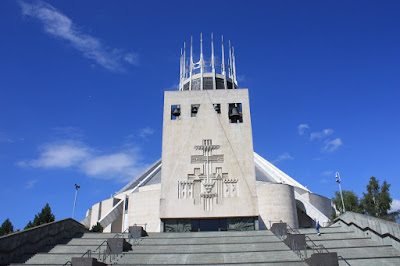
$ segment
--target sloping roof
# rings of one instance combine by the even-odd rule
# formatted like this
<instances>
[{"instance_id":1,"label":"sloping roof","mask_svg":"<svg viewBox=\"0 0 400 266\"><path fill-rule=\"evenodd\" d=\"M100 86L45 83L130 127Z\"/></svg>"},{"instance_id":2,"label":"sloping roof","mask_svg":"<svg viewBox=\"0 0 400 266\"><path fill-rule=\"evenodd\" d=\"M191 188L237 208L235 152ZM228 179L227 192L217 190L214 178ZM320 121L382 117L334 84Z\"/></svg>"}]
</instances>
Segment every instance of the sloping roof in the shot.
<instances>
[{"instance_id":1,"label":"sloping roof","mask_svg":"<svg viewBox=\"0 0 400 266\"><path fill-rule=\"evenodd\" d=\"M309 191L308 189L299 183L279 169L256 153L254 152L255 169L256 181L288 184ZM161 183L161 170L162 162L160 158L144 172L140 176L133 180L124 187L116 193L118 194L132 190L131 192L135 192L136 188L151 185L157 184Z\"/></svg>"},{"instance_id":2,"label":"sloping roof","mask_svg":"<svg viewBox=\"0 0 400 266\"><path fill-rule=\"evenodd\" d=\"M160 183L161 183L161 159L159 159L144 172L138 177L134 179L115 194L119 194L127 191L132 190L138 187Z\"/></svg>"}]
</instances>

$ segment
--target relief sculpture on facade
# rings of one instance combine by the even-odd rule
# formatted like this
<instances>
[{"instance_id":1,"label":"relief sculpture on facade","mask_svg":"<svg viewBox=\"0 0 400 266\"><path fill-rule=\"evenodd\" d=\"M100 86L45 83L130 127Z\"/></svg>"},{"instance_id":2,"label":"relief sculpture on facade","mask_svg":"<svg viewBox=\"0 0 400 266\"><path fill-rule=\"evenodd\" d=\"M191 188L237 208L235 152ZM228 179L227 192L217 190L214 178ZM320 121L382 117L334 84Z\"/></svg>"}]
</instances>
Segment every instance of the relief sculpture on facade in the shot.
<instances>
[{"instance_id":1,"label":"relief sculpture on facade","mask_svg":"<svg viewBox=\"0 0 400 266\"><path fill-rule=\"evenodd\" d=\"M223 198L238 197L238 192L237 179L228 179L228 173L223 173L222 168L217 166L219 164L224 162L224 154L213 155L213 151L218 150L221 146L212 144L212 140L208 139L209 140L204 140L202 145L194 146L195 150L200 150L204 153L201 155L191 155L191 164L202 164L202 168L194 168L193 174L188 174L187 180L182 181L178 181L178 198L182 199L185 198L193 199L193 203L196 205L201 204L204 210L208 211L212 210L214 204L223 204ZM216 164L215 171L213 171L213 164Z\"/></svg>"}]
</instances>

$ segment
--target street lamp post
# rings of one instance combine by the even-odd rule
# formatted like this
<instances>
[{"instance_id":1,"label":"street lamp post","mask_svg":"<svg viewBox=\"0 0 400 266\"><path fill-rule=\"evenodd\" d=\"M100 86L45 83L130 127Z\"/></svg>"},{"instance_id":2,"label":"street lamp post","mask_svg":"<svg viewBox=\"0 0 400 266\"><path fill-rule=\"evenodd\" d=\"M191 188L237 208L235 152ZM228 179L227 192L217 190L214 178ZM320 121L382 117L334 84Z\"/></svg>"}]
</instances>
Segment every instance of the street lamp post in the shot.
<instances>
[{"instance_id":1,"label":"street lamp post","mask_svg":"<svg viewBox=\"0 0 400 266\"><path fill-rule=\"evenodd\" d=\"M342 202L343 206L343 213L346 212L345 207L343 196L341 186L341 180L339 172L336 172L335 178L336 176L336 181L339 185L339 186L341 197Z\"/></svg>"},{"instance_id":2,"label":"street lamp post","mask_svg":"<svg viewBox=\"0 0 400 266\"><path fill-rule=\"evenodd\" d=\"M74 204L73 208L72 219L74 218L75 209L77 197L78 190L80 189L80 185L79 187L76 183L75 186L75 190L76 188L75 195Z\"/></svg>"}]
</instances>

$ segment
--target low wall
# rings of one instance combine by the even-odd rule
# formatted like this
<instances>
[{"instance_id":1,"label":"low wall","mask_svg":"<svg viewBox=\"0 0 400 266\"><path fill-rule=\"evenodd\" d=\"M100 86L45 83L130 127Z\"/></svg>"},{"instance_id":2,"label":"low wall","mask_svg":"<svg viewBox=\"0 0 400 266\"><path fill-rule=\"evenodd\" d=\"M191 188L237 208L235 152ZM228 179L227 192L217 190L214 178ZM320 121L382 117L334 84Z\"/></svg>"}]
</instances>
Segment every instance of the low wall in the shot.
<instances>
[{"instance_id":1,"label":"low wall","mask_svg":"<svg viewBox=\"0 0 400 266\"><path fill-rule=\"evenodd\" d=\"M11 234L0 237L0 264L8 264L25 253L36 253L42 246L57 244L62 238L71 238L77 233L81 233L89 231L81 224L70 218L66 219L60 220Z\"/></svg>"},{"instance_id":2,"label":"low wall","mask_svg":"<svg viewBox=\"0 0 400 266\"><path fill-rule=\"evenodd\" d=\"M345 225L352 229L357 233L363 236L370 237L381 244L386 245L391 245L399 249L400 249L400 224L399 224L374 217L368 216L361 214L348 211L343 214L334 220L334 225Z\"/></svg>"}]
</instances>

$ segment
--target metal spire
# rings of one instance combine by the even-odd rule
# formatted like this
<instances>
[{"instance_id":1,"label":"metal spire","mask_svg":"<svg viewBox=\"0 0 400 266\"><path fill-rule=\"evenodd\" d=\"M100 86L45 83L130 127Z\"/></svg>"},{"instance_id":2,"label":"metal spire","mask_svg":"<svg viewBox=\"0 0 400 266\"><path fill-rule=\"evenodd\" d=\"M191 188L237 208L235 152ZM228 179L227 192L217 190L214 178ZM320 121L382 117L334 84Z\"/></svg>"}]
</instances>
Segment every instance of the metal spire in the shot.
<instances>
[{"instance_id":1,"label":"metal spire","mask_svg":"<svg viewBox=\"0 0 400 266\"><path fill-rule=\"evenodd\" d=\"M231 43L229 39L229 76L232 80L232 74L233 76L232 71L233 73L232 69L233 71L232 60L232 56L231 47Z\"/></svg>"},{"instance_id":2,"label":"metal spire","mask_svg":"<svg viewBox=\"0 0 400 266\"><path fill-rule=\"evenodd\" d=\"M190 74L189 90L191 90L192 86L192 80L193 64L193 38L191 35L191 39L190 54L190 68L189 72L190 70L189 76Z\"/></svg>"},{"instance_id":3,"label":"metal spire","mask_svg":"<svg viewBox=\"0 0 400 266\"><path fill-rule=\"evenodd\" d=\"M213 89L216 89L216 83L215 66L215 61L214 50L213 37L213 33L211 33L211 64L213 76Z\"/></svg>"},{"instance_id":4,"label":"metal spire","mask_svg":"<svg viewBox=\"0 0 400 266\"><path fill-rule=\"evenodd\" d=\"M186 51L186 42L184 42L184 46L183 57L183 76L185 80L186 77L186 55L185 57Z\"/></svg>"},{"instance_id":5,"label":"metal spire","mask_svg":"<svg viewBox=\"0 0 400 266\"><path fill-rule=\"evenodd\" d=\"M181 89L181 85L183 80L183 65L182 67L183 63L183 59L182 48L181 49L180 64L180 80L179 89Z\"/></svg>"},{"instance_id":6,"label":"metal spire","mask_svg":"<svg viewBox=\"0 0 400 266\"><path fill-rule=\"evenodd\" d=\"M234 87L234 84L237 84L236 76L236 72L235 59L234 47L232 47L232 51L233 67L233 80L232 84L233 82L232 86Z\"/></svg>"},{"instance_id":7,"label":"metal spire","mask_svg":"<svg viewBox=\"0 0 400 266\"><path fill-rule=\"evenodd\" d=\"M202 32L200 35L200 69L201 73L200 84L200 90L203 90L203 80L204 66L203 49L203 45Z\"/></svg>"},{"instance_id":8,"label":"metal spire","mask_svg":"<svg viewBox=\"0 0 400 266\"><path fill-rule=\"evenodd\" d=\"M222 64L221 66L222 70L222 74L224 78L224 89L227 89L227 82L226 77L225 66L224 51L223 38L223 34L221 39L222 41Z\"/></svg>"}]
</instances>

